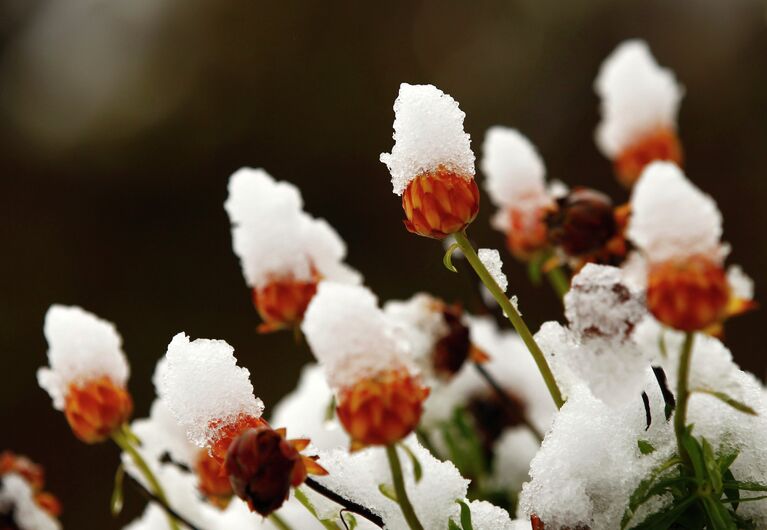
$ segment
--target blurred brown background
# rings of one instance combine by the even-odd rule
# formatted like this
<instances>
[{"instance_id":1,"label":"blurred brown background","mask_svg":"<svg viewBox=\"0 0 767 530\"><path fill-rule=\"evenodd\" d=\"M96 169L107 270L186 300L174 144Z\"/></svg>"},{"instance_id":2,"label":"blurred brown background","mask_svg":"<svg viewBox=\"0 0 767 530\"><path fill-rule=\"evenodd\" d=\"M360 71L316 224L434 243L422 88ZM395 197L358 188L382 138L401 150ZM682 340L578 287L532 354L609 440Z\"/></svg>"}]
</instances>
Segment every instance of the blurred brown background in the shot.
<instances>
[{"instance_id":1,"label":"blurred brown background","mask_svg":"<svg viewBox=\"0 0 767 530\"><path fill-rule=\"evenodd\" d=\"M466 292L461 280L441 267L442 245L404 232L400 208L378 154L391 148L392 105L400 82L434 83L460 101L478 155L485 129L497 123L519 127L541 149L551 178L602 188L621 201L627 194L613 182L610 167L593 145L592 135L598 116L592 84L601 60L624 38L645 37L661 64L673 68L687 89L679 121L691 179L716 198L725 216L725 236L734 246L732 258L757 280L757 300L766 301L762 270L767 269L767 29L764 3L744 0L560 1L556 0L344 2L267 2L255 0L1 0L0 5L0 286L0 447L26 453L46 466L51 489L65 502L64 526L79 529L119 528L141 508L132 491L124 514L115 522L107 510L117 452L110 444L88 447L76 441L35 380L35 369L46 362L42 325L45 309L54 302L80 305L118 324L132 365L131 386L138 415L145 415L154 395L149 376L172 335L182 329L194 337L224 338L234 345L242 363L251 368L255 389L269 406L293 386L299 366L311 357L304 347L296 349L290 334L255 335L257 320L230 244L229 224L222 206L229 174L242 165L258 166L301 187L309 212L329 219L349 244L349 261L382 298L404 297L421 288L452 299ZM764 350L765 312L759 311L729 323L727 340L739 362L762 377L767 363ZM512 285L531 327L561 315L549 289L529 287L521 267L505 256ZM486 225L491 210L487 201L470 234L484 246L502 247L502 237Z\"/></svg>"}]
</instances>

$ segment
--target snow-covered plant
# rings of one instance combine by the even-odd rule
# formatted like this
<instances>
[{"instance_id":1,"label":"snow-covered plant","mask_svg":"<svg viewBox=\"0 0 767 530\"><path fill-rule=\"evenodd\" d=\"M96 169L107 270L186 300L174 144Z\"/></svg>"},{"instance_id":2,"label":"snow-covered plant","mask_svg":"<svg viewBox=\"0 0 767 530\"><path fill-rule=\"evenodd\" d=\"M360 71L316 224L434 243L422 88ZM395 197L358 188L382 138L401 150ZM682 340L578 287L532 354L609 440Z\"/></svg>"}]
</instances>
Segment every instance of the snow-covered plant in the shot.
<instances>
[{"instance_id":1,"label":"snow-covered plant","mask_svg":"<svg viewBox=\"0 0 767 530\"><path fill-rule=\"evenodd\" d=\"M528 328L513 290L521 279L505 275L499 250L475 247L466 234L481 205L474 155L458 102L435 86L402 84L394 105L394 146L379 158L389 168L394 194L401 197L406 229L415 234L445 241L444 266L453 273L474 273L482 285L484 305L473 315L466 301L446 301L428 292L382 303L345 262L346 246L329 224L305 214L299 189L260 170L243 168L232 175L225 207L231 219L233 246L266 331L289 328L306 341L317 361L303 368L295 390L265 412L247 369L238 366L233 348L223 341L174 336L154 373L156 396L148 418L132 420L127 361L115 326L77 307L51 306L44 323L50 366L39 370L38 379L79 439L90 444L111 439L123 450L111 505L119 513L125 476L151 499L143 515L128 526L131 530L304 529L484 530L767 529L767 391L759 380L739 368L721 338L726 319L753 307L753 283L738 266L724 267L729 247L722 243L722 216L715 203L683 173L676 115L683 93L672 72L658 66L644 41L622 43L602 66L595 84L603 113L596 142L632 195L628 204L617 205L603 192L547 179L544 161L532 143L514 128L496 126L486 132L480 166L485 175L484 186L498 211L492 224L504 233L511 256L527 263L534 283L545 273L564 306L563 318L544 323L535 334ZM20 456L0 454L0 527L40 530L57 529L58 502L44 491L40 468Z\"/></svg>"}]
</instances>

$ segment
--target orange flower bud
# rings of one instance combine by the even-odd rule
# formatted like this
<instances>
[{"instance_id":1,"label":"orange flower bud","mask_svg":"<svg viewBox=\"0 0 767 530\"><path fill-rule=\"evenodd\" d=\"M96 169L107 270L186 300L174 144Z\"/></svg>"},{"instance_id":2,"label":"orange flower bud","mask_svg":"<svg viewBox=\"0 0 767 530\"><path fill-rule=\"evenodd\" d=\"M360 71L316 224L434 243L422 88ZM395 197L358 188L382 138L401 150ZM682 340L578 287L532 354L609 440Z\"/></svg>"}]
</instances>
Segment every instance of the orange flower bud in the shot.
<instances>
[{"instance_id":1,"label":"orange flower bud","mask_svg":"<svg viewBox=\"0 0 767 530\"><path fill-rule=\"evenodd\" d=\"M539 208L531 212L512 209L508 211L509 223L507 233L507 246L511 254L520 261L529 261L534 255L547 247L549 243L546 221L546 217L551 208Z\"/></svg>"},{"instance_id":2,"label":"orange flower bud","mask_svg":"<svg viewBox=\"0 0 767 530\"><path fill-rule=\"evenodd\" d=\"M390 370L373 377L365 378L340 392L337 413L340 421L352 439L352 449L358 449L370 445L388 445L401 440L413 431L420 420L423 402L429 394L429 389L422 386L419 378L409 374L404 370Z\"/></svg>"},{"instance_id":3,"label":"orange flower bud","mask_svg":"<svg viewBox=\"0 0 767 530\"><path fill-rule=\"evenodd\" d=\"M35 502L52 517L57 518L61 515L62 511L61 503L56 496L48 492L40 492L35 495Z\"/></svg>"},{"instance_id":4,"label":"orange flower bud","mask_svg":"<svg viewBox=\"0 0 767 530\"><path fill-rule=\"evenodd\" d=\"M270 427L264 419L247 416L242 416L236 421L223 426L217 429L218 435L216 439L210 444L210 455L222 465L225 461L228 450L233 440L247 430L263 427ZM217 425L210 425L212 430L216 429Z\"/></svg>"},{"instance_id":5,"label":"orange flower bud","mask_svg":"<svg viewBox=\"0 0 767 530\"><path fill-rule=\"evenodd\" d=\"M675 131L667 128L661 128L641 138L636 142L624 149L614 161L614 167L618 179L626 188L632 188L645 166L654 161L669 161L681 166L683 161L683 154L681 144Z\"/></svg>"},{"instance_id":6,"label":"orange flower bud","mask_svg":"<svg viewBox=\"0 0 767 530\"><path fill-rule=\"evenodd\" d=\"M201 450L199 454L194 466L194 470L198 480L198 489L208 500L212 504L222 509L226 508L233 494L232 488L229 479L221 462L212 457L207 450Z\"/></svg>"},{"instance_id":7,"label":"orange flower bud","mask_svg":"<svg viewBox=\"0 0 767 530\"><path fill-rule=\"evenodd\" d=\"M442 239L449 235L463 230L475 219L479 208L479 190L473 178L468 179L441 166L435 170L419 175L409 183L402 196L402 203L406 216L404 223L409 232L437 239Z\"/></svg>"},{"instance_id":8,"label":"orange flower bud","mask_svg":"<svg viewBox=\"0 0 767 530\"><path fill-rule=\"evenodd\" d=\"M549 230L549 238L552 243L562 248L567 255L575 257L581 257L601 251L605 246L617 233L617 228L611 199L598 191L586 188L579 188L574 190L564 198L558 201L558 210L550 212L546 219Z\"/></svg>"},{"instance_id":9,"label":"orange flower bud","mask_svg":"<svg viewBox=\"0 0 767 530\"><path fill-rule=\"evenodd\" d=\"M296 281L292 279L275 280L264 287L253 289L253 302L263 321L258 330L263 333L275 331L282 329L295 327L299 325L308 306L316 292L319 279L316 273L313 281Z\"/></svg>"},{"instance_id":10,"label":"orange flower bud","mask_svg":"<svg viewBox=\"0 0 767 530\"><path fill-rule=\"evenodd\" d=\"M65 400L65 415L72 430L77 437L86 443L96 443L106 439L123 424L127 421L132 412L133 404L130 394L123 388L114 384L107 376L87 381L83 385L71 384Z\"/></svg>"},{"instance_id":11,"label":"orange flower bud","mask_svg":"<svg viewBox=\"0 0 767 530\"><path fill-rule=\"evenodd\" d=\"M653 265L649 272L647 292L647 305L652 314L662 323L672 328L688 332L702 330L719 322L725 318L730 296L729 287L724 269L719 264L704 256L697 256L681 261L673 260Z\"/></svg>"},{"instance_id":12,"label":"orange flower bud","mask_svg":"<svg viewBox=\"0 0 767 530\"><path fill-rule=\"evenodd\" d=\"M275 430L265 426L254 429L249 429L236 438L229 448L225 464L225 468L234 491L239 497L247 502L251 510L265 516L280 508L289 495L290 487L296 487L303 483L309 473L318 474L328 473L310 457L302 456L299 452L308 445L309 439L285 440L285 429Z\"/></svg>"}]
</instances>

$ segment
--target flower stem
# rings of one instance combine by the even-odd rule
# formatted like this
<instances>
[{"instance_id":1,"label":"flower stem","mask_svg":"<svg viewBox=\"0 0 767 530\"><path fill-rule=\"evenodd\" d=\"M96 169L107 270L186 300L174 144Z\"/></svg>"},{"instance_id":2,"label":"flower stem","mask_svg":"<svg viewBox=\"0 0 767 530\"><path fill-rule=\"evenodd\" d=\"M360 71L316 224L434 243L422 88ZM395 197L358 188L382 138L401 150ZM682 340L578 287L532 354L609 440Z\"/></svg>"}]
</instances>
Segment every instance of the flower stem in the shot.
<instances>
[{"instance_id":1,"label":"flower stem","mask_svg":"<svg viewBox=\"0 0 767 530\"><path fill-rule=\"evenodd\" d=\"M521 316L481 261L464 232L458 232L453 234L456 242L478 276L491 293L503 310L532 355L536 364L557 407L561 408L564 401L553 374L544 355Z\"/></svg>"},{"instance_id":2,"label":"flower stem","mask_svg":"<svg viewBox=\"0 0 767 530\"><path fill-rule=\"evenodd\" d=\"M383 528L384 524L381 517L372 512L367 508L347 499L311 478L305 479L305 485L318 493L344 507L346 511L357 514L365 518L377 526ZM296 489L297 497L300 490Z\"/></svg>"},{"instance_id":3,"label":"flower stem","mask_svg":"<svg viewBox=\"0 0 767 530\"><path fill-rule=\"evenodd\" d=\"M404 517L408 525L411 530L424 530L424 528L418 519L414 509L407 495L403 477L402 469L395 445L386 445L386 452L392 474L393 483L398 502Z\"/></svg>"},{"instance_id":4,"label":"flower stem","mask_svg":"<svg viewBox=\"0 0 767 530\"><path fill-rule=\"evenodd\" d=\"M689 390L688 386L693 344L694 340L694 333L688 332L685 336L680 355L677 382L676 409L674 417L674 427L679 455L685 464L689 466L690 460L682 442L686 429L686 415L689 396Z\"/></svg>"},{"instance_id":5,"label":"flower stem","mask_svg":"<svg viewBox=\"0 0 767 530\"><path fill-rule=\"evenodd\" d=\"M547 271L546 274L548 280L553 289L561 301L563 301L564 297L570 289L570 281L561 266L556 266Z\"/></svg>"},{"instance_id":6,"label":"flower stem","mask_svg":"<svg viewBox=\"0 0 767 530\"><path fill-rule=\"evenodd\" d=\"M130 440L134 438L127 425L124 426L112 434L112 438L121 449L130 456L139 471L147 481L153 494L159 499L160 503L164 508L169 506L164 490L144 459L132 444ZM179 530L178 520L166 509L166 513L171 530Z\"/></svg>"}]
</instances>

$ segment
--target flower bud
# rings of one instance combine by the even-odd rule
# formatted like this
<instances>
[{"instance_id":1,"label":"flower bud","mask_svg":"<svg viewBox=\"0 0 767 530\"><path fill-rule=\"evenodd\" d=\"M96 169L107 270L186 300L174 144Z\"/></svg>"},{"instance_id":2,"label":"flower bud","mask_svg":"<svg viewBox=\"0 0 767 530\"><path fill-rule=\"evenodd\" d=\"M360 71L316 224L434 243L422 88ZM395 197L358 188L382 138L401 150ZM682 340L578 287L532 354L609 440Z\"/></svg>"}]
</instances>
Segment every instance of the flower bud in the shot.
<instances>
[{"instance_id":1,"label":"flower bud","mask_svg":"<svg viewBox=\"0 0 767 530\"><path fill-rule=\"evenodd\" d=\"M132 412L133 404L130 394L123 388L113 383L107 376L89 380L82 384L71 384L65 399L65 415L72 430L79 439L86 443L95 443L103 441L127 421Z\"/></svg>"},{"instance_id":2,"label":"flower bud","mask_svg":"<svg viewBox=\"0 0 767 530\"><path fill-rule=\"evenodd\" d=\"M406 216L404 223L409 232L437 239L442 239L451 234L464 230L476 217L479 207L479 190L473 178L466 178L441 166L435 170L424 173L414 178L407 186L402 196L402 203Z\"/></svg>"},{"instance_id":3,"label":"flower bud","mask_svg":"<svg viewBox=\"0 0 767 530\"><path fill-rule=\"evenodd\" d=\"M620 152L614 161L615 172L618 179L625 187L631 188L638 179L643 169L653 161L669 161L681 166L683 159L682 148L676 132L668 128L661 128L644 136Z\"/></svg>"},{"instance_id":4,"label":"flower bud","mask_svg":"<svg viewBox=\"0 0 767 530\"><path fill-rule=\"evenodd\" d=\"M10 451L3 451L0 455L0 476L9 473L16 473L26 480L34 490L40 490L44 485L44 473L43 468L26 457L21 455L17 455Z\"/></svg>"},{"instance_id":5,"label":"flower bud","mask_svg":"<svg viewBox=\"0 0 767 530\"><path fill-rule=\"evenodd\" d=\"M351 386L341 390L337 410L338 418L352 439L352 449L358 449L370 445L388 445L400 441L413 431L420 421L424 401L429 393L429 389L422 386L419 377L410 375L404 370L391 370L371 377L361 379Z\"/></svg>"},{"instance_id":6,"label":"flower bud","mask_svg":"<svg viewBox=\"0 0 767 530\"><path fill-rule=\"evenodd\" d=\"M649 273L647 291L647 306L656 319L668 326L686 332L699 331L716 324L725 318L730 296L729 287L724 269L719 264L704 256L695 256L682 260L671 260L653 265Z\"/></svg>"},{"instance_id":7,"label":"flower bud","mask_svg":"<svg viewBox=\"0 0 767 530\"><path fill-rule=\"evenodd\" d=\"M248 416L242 416L233 422L217 424L217 422L211 422L210 429L218 434L210 443L210 453L212 457L222 464L225 460L229 447L236 438L248 430L264 427L269 427L268 423L260 417Z\"/></svg>"},{"instance_id":8,"label":"flower bud","mask_svg":"<svg viewBox=\"0 0 767 530\"><path fill-rule=\"evenodd\" d=\"M310 281L298 281L291 279L274 280L262 287L252 289L253 302L263 322L257 329L263 333L299 326L308 305L316 292L318 279L314 279Z\"/></svg>"},{"instance_id":9,"label":"flower bud","mask_svg":"<svg viewBox=\"0 0 767 530\"><path fill-rule=\"evenodd\" d=\"M203 450L198 453L198 456L194 466L194 470L198 480L198 489L207 499L210 503L222 509L226 508L233 494L232 487L228 477L222 464L209 454L208 450Z\"/></svg>"},{"instance_id":10,"label":"flower bud","mask_svg":"<svg viewBox=\"0 0 767 530\"><path fill-rule=\"evenodd\" d=\"M549 245L546 218L551 208L538 208L531 212L523 210L514 209L508 210L508 228L506 229L507 247L512 255L520 261L528 261L539 252Z\"/></svg>"},{"instance_id":11,"label":"flower bud","mask_svg":"<svg viewBox=\"0 0 767 530\"><path fill-rule=\"evenodd\" d=\"M598 191L586 188L579 188L574 190L565 197L558 201L558 209L547 216L547 222L549 230L549 238L552 243L562 248L567 255L575 257L580 257L600 251L615 235L617 230L612 201L605 195Z\"/></svg>"},{"instance_id":12,"label":"flower bud","mask_svg":"<svg viewBox=\"0 0 767 530\"><path fill-rule=\"evenodd\" d=\"M432 358L433 372L445 379L449 379L458 373L468 359L478 362L483 362L488 359L487 354L472 346L470 339L470 330L462 321L462 310L460 306L456 305L449 306L441 303L441 313L448 332L435 343Z\"/></svg>"},{"instance_id":13,"label":"flower bud","mask_svg":"<svg viewBox=\"0 0 767 530\"><path fill-rule=\"evenodd\" d=\"M308 445L309 440L286 440L283 428L275 430L265 426L254 429L249 429L236 438L228 449L225 466L233 490L236 495L247 502L251 510L265 516L280 508L289 495L290 487L296 487L303 483L308 473L319 474L326 474L325 470L308 457L302 456L299 451Z\"/></svg>"}]
</instances>

